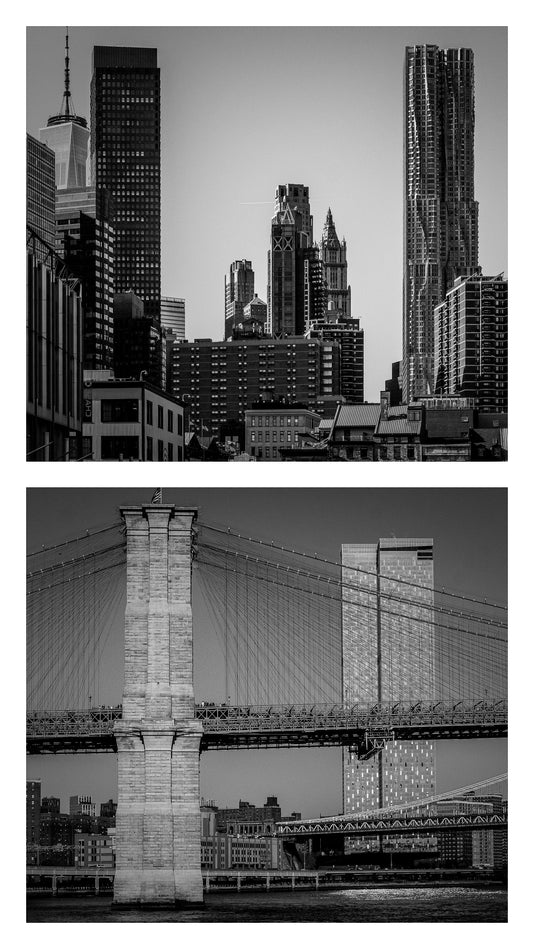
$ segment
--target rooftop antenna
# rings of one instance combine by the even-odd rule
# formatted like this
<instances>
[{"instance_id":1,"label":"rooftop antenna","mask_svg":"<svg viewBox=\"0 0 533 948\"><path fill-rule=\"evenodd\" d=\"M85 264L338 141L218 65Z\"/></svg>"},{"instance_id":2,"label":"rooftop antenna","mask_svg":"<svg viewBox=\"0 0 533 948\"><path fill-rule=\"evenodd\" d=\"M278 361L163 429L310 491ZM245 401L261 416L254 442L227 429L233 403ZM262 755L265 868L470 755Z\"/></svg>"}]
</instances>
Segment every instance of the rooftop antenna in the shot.
<instances>
[{"instance_id":1,"label":"rooftop antenna","mask_svg":"<svg viewBox=\"0 0 533 948\"><path fill-rule=\"evenodd\" d=\"M64 113L66 117L70 117L70 80L69 57L69 47L68 26L66 27L65 50L65 90L63 99L65 104Z\"/></svg>"},{"instance_id":2,"label":"rooftop antenna","mask_svg":"<svg viewBox=\"0 0 533 948\"><path fill-rule=\"evenodd\" d=\"M61 105L60 111L58 115L50 116L47 125L58 125L72 122L83 127L87 127L87 123L85 119L77 116L72 99L72 95L70 89L70 67L68 27L66 27L65 46L64 90Z\"/></svg>"}]
</instances>

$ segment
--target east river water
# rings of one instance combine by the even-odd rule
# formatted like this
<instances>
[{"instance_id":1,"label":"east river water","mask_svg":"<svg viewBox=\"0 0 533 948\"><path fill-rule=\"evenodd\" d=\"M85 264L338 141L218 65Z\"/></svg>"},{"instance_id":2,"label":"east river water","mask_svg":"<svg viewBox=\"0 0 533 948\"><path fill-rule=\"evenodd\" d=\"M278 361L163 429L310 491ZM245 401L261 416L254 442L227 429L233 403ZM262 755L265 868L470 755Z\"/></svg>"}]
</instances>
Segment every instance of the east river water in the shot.
<instances>
[{"instance_id":1,"label":"east river water","mask_svg":"<svg viewBox=\"0 0 533 948\"><path fill-rule=\"evenodd\" d=\"M507 890L489 890L461 887L425 888L405 888L351 889L316 892L227 892L206 894L205 908L179 911L121 911L111 908L111 897L63 897L29 898L27 922L81 923L154 922L196 923L201 922L324 922L328 923L387 922L393 923L408 922L507 922Z\"/></svg>"}]
</instances>

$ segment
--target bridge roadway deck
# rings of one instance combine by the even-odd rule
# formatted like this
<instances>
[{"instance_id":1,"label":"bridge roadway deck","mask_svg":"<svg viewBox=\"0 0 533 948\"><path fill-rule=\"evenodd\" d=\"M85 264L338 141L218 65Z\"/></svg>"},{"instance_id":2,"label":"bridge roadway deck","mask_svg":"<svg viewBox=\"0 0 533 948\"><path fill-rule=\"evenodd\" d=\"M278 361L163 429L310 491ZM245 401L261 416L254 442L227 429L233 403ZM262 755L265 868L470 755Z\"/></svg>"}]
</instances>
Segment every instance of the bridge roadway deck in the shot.
<instances>
[{"instance_id":1,"label":"bridge roadway deck","mask_svg":"<svg viewBox=\"0 0 533 948\"><path fill-rule=\"evenodd\" d=\"M204 725L200 750L310 746L348 746L362 757L369 756L387 740L422 740L502 738L507 736L507 701L447 702L396 703L387 705L337 704L245 706L237 707L204 703L196 706L195 717ZM34 711L27 713L27 750L28 754L116 752L114 724L122 718L122 707L101 707L86 710Z\"/></svg>"}]
</instances>

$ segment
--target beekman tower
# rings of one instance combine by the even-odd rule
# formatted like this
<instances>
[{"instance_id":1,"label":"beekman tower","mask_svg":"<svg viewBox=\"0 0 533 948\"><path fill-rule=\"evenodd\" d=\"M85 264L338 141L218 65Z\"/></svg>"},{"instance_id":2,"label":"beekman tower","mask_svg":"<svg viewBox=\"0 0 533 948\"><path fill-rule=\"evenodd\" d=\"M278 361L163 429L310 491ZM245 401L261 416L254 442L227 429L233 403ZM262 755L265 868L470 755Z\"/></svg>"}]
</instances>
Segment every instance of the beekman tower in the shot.
<instances>
[{"instance_id":1,"label":"beekman tower","mask_svg":"<svg viewBox=\"0 0 533 948\"><path fill-rule=\"evenodd\" d=\"M404 402L431 394L433 386L433 313L458 275L471 275L478 267L478 205L474 198L474 56L471 49L442 49L432 45L406 47L404 97L404 270L402 387Z\"/></svg>"}]
</instances>

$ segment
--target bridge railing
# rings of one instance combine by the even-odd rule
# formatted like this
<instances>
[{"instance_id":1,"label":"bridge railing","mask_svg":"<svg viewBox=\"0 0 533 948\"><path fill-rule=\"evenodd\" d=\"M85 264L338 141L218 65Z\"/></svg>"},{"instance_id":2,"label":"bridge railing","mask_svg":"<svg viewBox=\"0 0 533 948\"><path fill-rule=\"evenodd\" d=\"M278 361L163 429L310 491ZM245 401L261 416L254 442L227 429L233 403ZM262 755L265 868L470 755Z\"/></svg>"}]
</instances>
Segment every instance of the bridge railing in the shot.
<instances>
[{"instance_id":1,"label":"bridge railing","mask_svg":"<svg viewBox=\"0 0 533 948\"><path fill-rule=\"evenodd\" d=\"M458 702L447 704L440 702L394 703L385 705L353 704L332 704L237 706L203 703L196 706L195 716L203 724L205 732L280 731L337 729L367 731L371 733L398 728L423 726L500 725L507 724L507 700L496 701ZM32 711L27 713L27 736L83 734L93 735L111 734L115 723L123 718L121 706L78 710L50 711Z\"/></svg>"}]
</instances>

